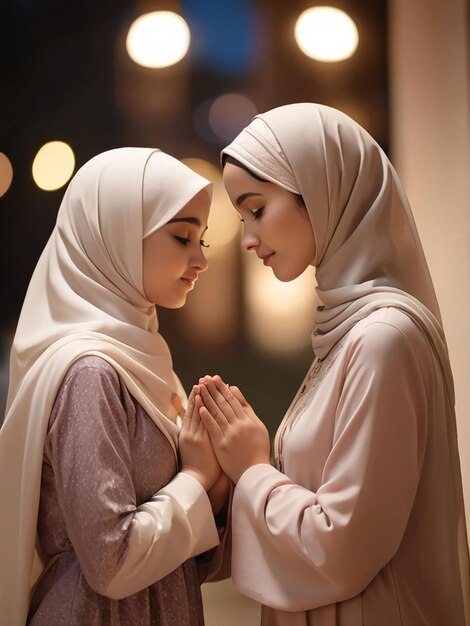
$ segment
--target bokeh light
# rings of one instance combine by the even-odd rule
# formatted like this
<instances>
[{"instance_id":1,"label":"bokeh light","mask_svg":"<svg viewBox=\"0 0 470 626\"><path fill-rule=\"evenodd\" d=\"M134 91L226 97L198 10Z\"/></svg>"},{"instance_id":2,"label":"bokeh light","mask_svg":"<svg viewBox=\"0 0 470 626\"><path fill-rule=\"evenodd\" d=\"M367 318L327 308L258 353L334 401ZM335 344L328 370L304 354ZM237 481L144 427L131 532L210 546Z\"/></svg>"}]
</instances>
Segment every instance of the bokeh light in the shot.
<instances>
[{"instance_id":1,"label":"bokeh light","mask_svg":"<svg viewBox=\"0 0 470 626\"><path fill-rule=\"evenodd\" d=\"M308 8L298 17L295 27L295 39L300 49L308 56L316 60L328 62L340 61L350 57L356 50L359 38L355 23L346 13L336 8L324 6Z\"/></svg>"},{"instance_id":2,"label":"bokeh light","mask_svg":"<svg viewBox=\"0 0 470 626\"><path fill-rule=\"evenodd\" d=\"M52 141L43 145L38 152L33 162L32 171L33 178L37 186L43 190L50 191L58 189L65 185L73 174L75 163L75 157L73 151L69 145L61 141Z\"/></svg>"},{"instance_id":3,"label":"bokeh light","mask_svg":"<svg viewBox=\"0 0 470 626\"><path fill-rule=\"evenodd\" d=\"M150 68L164 68L178 63L188 52L190 41L190 30L185 20L179 15L170 11L157 11L142 15L134 21L129 30L126 40L126 47L129 55L134 62L142 66Z\"/></svg>"},{"instance_id":4,"label":"bokeh light","mask_svg":"<svg viewBox=\"0 0 470 626\"><path fill-rule=\"evenodd\" d=\"M214 143L220 145L224 145L231 141L245 126L249 124L258 111L254 103L246 96L240 93L225 93L215 98L211 98L203 101L194 111L193 120L195 130L204 141Z\"/></svg>"},{"instance_id":5,"label":"bokeh light","mask_svg":"<svg viewBox=\"0 0 470 626\"><path fill-rule=\"evenodd\" d=\"M0 152L0 198L7 192L11 185L13 177L13 168L11 163L7 156L4 153Z\"/></svg>"},{"instance_id":6,"label":"bokeh light","mask_svg":"<svg viewBox=\"0 0 470 626\"><path fill-rule=\"evenodd\" d=\"M216 98L212 103L209 109L209 123L212 129L217 136L226 141L230 141L247 125L258 112L253 102L247 97L241 94L235 93L227 93Z\"/></svg>"},{"instance_id":7,"label":"bokeh light","mask_svg":"<svg viewBox=\"0 0 470 626\"><path fill-rule=\"evenodd\" d=\"M315 290L316 282L313 268L309 267L303 274L294 281L282 282L275 277L271 269L264 267L261 261L253 254L243 254L246 282L246 325L252 341L267 354L282 356L292 355L308 346L313 325L314 308L317 302L317 298Z\"/></svg>"}]
</instances>

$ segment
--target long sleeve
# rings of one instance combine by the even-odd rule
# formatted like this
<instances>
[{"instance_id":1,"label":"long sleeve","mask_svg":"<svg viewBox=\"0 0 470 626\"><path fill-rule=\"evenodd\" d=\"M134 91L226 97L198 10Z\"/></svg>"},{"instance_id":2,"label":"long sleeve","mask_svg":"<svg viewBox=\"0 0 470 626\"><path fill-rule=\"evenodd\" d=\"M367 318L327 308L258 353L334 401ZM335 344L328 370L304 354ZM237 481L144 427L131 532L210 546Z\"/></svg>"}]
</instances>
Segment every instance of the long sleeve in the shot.
<instances>
[{"instance_id":1,"label":"long sleeve","mask_svg":"<svg viewBox=\"0 0 470 626\"><path fill-rule=\"evenodd\" d=\"M296 436L298 449L293 446L289 452L289 476L268 465L253 466L244 473L236 486L233 505L233 578L239 591L267 605L286 611L302 611L345 600L360 593L397 552L409 518L419 481L426 435L426 386L423 371L427 367L419 359L413 343L417 330L411 328L411 338L390 324L376 322L361 325L352 333L334 366L290 434Z\"/></svg>"},{"instance_id":2,"label":"long sleeve","mask_svg":"<svg viewBox=\"0 0 470 626\"><path fill-rule=\"evenodd\" d=\"M207 494L199 483L188 475L178 474L142 501L142 495L137 495L134 480L135 467L130 438L144 435L131 431L128 412L123 404L121 382L115 372L86 366L67 379L58 402L46 443L46 453L51 463L58 502L63 516L67 534L88 584L99 594L115 599L129 596L163 578L189 558L218 545L218 535ZM151 459L151 463L161 466L161 475L174 475L163 455Z\"/></svg>"}]
</instances>

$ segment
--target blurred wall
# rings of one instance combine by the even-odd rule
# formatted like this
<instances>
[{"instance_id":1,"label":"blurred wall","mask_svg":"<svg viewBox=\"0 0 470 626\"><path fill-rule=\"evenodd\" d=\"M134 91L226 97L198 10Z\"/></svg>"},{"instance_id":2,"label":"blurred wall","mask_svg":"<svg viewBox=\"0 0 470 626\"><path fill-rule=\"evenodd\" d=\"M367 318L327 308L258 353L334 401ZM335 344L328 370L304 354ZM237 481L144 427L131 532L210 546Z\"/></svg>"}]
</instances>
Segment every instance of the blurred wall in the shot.
<instances>
[{"instance_id":1,"label":"blurred wall","mask_svg":"<svg viewBox=\"0 0 470 626\"><path fill-rule=\"evenodd\" d=\"M470 185L469 96L468 2L461 0L442 2L438 0L390 0L390 87L392 158L405 185L417 222L438 296L449 347L455 382L460 452L466 502L467 525L470 529L470 359Z\"/></svg>"}]
</instances>

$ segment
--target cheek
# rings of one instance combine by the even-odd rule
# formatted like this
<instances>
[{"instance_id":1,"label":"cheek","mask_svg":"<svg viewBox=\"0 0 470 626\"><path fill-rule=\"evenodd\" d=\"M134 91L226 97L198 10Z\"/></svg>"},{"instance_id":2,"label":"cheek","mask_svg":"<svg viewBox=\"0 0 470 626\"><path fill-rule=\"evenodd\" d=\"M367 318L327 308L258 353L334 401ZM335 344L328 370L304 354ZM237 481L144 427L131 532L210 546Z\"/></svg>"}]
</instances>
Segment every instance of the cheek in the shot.
<instances>
[{"instance_id":1,"label":"cheek","mask_svg":"<svg viewBox=\"0 0 470 626\"><path fill-rule=\"evenodd\" d=\"M316 250L315 242L312 229L310 223L306 223L299 234L299 240L298 244L300 250L304 251L303 257L306 264L310 264L314 261Z\"/></svg>"},{"instance_id":2,"label":"cheek","mask_svg":"<svg viewBox=\"0 0 470 626\"><path fill-rule=\"evenodd\" d=\"M143 263L143 283L144 291L148 296L160 284L162 284L165 279L165 275L167 274L168 262L161 250L157 250L148 250L146 254L144 250Z\"/></svg>"},{"instance_id":3,"label":"cheek","mask_svg":"<svg viewBox=\"0 0 470 626\"><path fill-rule=\"evenodd\" d=\"M278 241L287 254L297 263L305 267L314 261L315 254L315 242L310 221L302 215L298 213L293 218L292 211L299 211L298 207L292 207L289 215L284 214L284 218L277 229L278 235Z\"/></svg>"}]
</instances>

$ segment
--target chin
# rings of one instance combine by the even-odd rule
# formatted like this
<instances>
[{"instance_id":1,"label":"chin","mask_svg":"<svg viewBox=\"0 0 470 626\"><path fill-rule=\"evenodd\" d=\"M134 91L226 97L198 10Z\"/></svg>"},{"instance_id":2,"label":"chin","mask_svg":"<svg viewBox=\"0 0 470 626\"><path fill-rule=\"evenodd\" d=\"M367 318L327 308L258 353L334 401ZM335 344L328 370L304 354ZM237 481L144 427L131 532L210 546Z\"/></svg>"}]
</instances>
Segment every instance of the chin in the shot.
<instances>
[{"instance_id":1,"label":"chin","mask_svg":"<svg viewBox=\"0 0 470 626\"><path fill-rule=\"evenodd\" d=\"M304 270L296 272L297 271L290 271L274 270L273 268L273 272L275 276L279 281L284 282L290 282L294 280L300 276L303 272Z\"/></svg>"},{"instance_id":2,"label":"chin","mask_svg":"<svg viewBox=\"0 0 470 626\"><path fill-rule=\"evenodd\" d=\"M164 308L171 309L177 309L181 308L185 305L186 301L186 297L182 298L184 299L181 299L159 303L159 306Z\"/></svg>"}]
</instances>

